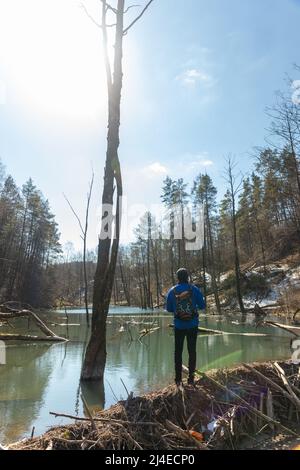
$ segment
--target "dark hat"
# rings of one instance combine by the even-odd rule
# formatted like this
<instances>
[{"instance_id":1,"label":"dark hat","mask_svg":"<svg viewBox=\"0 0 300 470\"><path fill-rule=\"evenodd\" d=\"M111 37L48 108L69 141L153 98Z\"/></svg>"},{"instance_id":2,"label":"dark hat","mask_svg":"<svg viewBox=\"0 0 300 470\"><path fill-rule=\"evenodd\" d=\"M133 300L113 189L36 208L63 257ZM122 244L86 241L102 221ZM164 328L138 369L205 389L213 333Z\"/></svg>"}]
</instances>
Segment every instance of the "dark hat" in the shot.
<instances>
[{"instance_id":1,"label":"dark hat","mask_svg":"<svg viewBox=\"0 0 300 470\"><path fill-rule=\"evenodd\" d=\"M189 274L187 269L185 268L180 268L177 272L176 274L178 279L179 283L188 283L189 281Z\"/></svg>"}]
</instances>

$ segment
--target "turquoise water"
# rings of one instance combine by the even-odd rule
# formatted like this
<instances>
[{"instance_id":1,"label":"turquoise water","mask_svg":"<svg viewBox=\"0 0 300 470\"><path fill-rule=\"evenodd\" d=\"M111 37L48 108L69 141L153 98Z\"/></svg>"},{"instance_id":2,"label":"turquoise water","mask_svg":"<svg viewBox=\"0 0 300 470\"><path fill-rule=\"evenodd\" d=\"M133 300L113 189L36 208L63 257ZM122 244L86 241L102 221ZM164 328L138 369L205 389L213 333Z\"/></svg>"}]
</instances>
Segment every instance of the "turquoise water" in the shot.
<instances>
[{"instance_id":1,"label":"turquoise water","mask_svg":"<svg viewBox=\"0 0 300 470\"><path fill-rule=\"evenodd\" d=\"M83 310L77 309L68 311L68 321L64 312L55 311L42 315L57 334L68 336L70 341L62 344L13 342L7 343L6 353L7 357L6 365L0 365L0 442L6 443L30 436L33 425L36 435L46 431L51 426L70 422L70 420L50 416L49 411L83 416L84 412L80 393L84 395L91 409L96 411L109 406L118 400L127 397L127 393L122 383L121 377L129 391L133 391L135 395L163 387L173 382L173 331L169 326L172 321L171 316L155 313L150 315L131 307L113 307L110 312L108 327L107 365L104 384L90 384L80 387L79 381L81 365L88 336ZM198 356L198 367L205 370L246 362L288 358L291 356L289 335L274 328L259 328L257 332L269 334L264 337L250 337L239 335L199 335L197 344ZM235 333L255 331L249 320L247 324L236 324L236 320L213 317L202 317L201 326ZM18 332L28 332L28 323L26 319L14 323ZM139 341L140 331L152 325L159 328ZM38 333L32 323L29 328L31 334ZM183 360L187 361L186 351Z\"/></svg>"}]
</instances>

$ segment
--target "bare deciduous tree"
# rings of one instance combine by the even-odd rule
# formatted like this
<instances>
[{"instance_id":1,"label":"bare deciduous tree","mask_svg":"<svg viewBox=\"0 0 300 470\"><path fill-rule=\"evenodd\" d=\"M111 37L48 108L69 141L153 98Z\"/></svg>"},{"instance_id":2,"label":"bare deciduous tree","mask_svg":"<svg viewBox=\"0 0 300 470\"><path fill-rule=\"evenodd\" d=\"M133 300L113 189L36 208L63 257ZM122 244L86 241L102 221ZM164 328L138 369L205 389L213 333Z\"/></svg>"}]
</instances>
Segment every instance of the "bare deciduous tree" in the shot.
<instances>
[{"instance_id":1,"label":"bare deciduous tree","mask_svg":"<svg viewBox=\"0 0 300 470\"><path fill-rule=\"evenodd\" d=\"M78 215L75 211L72 205L68 199L64 194L64 196L71 210L78 222L80 229L81 233L81 237L83 241L83 268L84 276L85 292L84 297L85 301L86 317L87 324L89 327L89 317L88 294L88 282L86 261L87 255L87 238L88 232L89 212L92 193L94 181L94 172L92 175L91 181L89 185L89 190L87 196L87 202L85 216L85 222L84 227Z\"/></svg>"},{"instance_id":2,"label":"bare deciduous tree","mask_svg":"<svg viewBox=\"0 0 300 470\"><path fill-rule=\"evenodd\" d=\"M132 20L128 26L124 26L124 16L126 11L125 0L118 0L115 8L105 0L101 0L102 6L102 22L99 26L102 30L105 64L107 80L108 102L108 126L106 159L104 173L104 184L102 196L102 217L100 237L98 247L98 257L94 283L92 327L91 336L86 352L81 374L81 380L99 380L103 379L106 361L106 322L112 291L119 247L121 216L121 210L120 203L123 192L121 170L118 152L119 146L120 113L121 103L121 94L123 78L123 38L143 15L153 1L149 1L137 17ZM107 16L108 12L113 13L115 20L113 25L115 32L114 59L112 68L109 57ZM107 207L115 208L116 213L114 219L108 217Z\"/></svg>"},{"instance_id":3,"label":"bare deciduous tree","mask_svg":"<svg viewBox=\"0 0 300 470\"><path fill-rule=\"evenodd\" d=\"M234 252L235 268L236 284L237 298L241 313L245 313L245 310L242 297L241 285L241 281L240 260L238 242L237 238L236 205L236 198L240 190L242 185L242 180L237 182L237 178L234 174L234 170L237 165L232 157L228 157L227 160L226 175L226 179L229 186L229 193L231 205L231 214L232 232Z\"/></svg>"}]
</instances>

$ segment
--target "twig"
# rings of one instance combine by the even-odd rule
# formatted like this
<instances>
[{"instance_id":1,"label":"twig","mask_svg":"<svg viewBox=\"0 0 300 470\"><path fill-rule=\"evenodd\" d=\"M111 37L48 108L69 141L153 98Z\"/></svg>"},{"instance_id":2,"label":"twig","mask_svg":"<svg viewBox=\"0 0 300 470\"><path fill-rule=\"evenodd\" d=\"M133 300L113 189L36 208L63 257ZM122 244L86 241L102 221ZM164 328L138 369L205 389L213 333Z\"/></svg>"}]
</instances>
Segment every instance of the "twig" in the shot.
<instances>
[{"instance_id":1,"label":"twig","mask_svg":"<svg viewBox=\"0 0 300 470\"><path fill-rule=\"evenodd\" d=\"M106 0L100 0L100 1L107 10L111 10L113 13L117 14L117 9L113 7L108 3L107 2Z\"/></svg>"},{"instance_id":2,"label":"twig","mask_svg":"<svg viewBox=\"0 0 300 470\"><path fill-rule=\"evenodd\" d=\"M266 400L266 404L267 414L270 418L274 419L274 413L273 400L273 396L271 391L268 387L267 397ZM274 430L274 425L272 424L270 424L271 429Z\"/></svg>"},{"instance_id":3,"label":"twig","mask_svg":"<svg viewBox=\"0 0 300 470\"><path fill-rule=\"evenodd\" d=\"M284 371L279 365L276 361L274 364L274 365L279 375L290 394L298 404L300 410L300 400L295 393L294 390L298 392L299 394L299 389L292 384L290 384L286 376Z\"/></svg>"},{"instance_id":4,"label":"twig","mask_svg":"<svg viewBox=\"0 0 300 470\"><path fill-rule=\"evenodd\" d=\"M76 445L81 444L81 445L85 443L87 444L96 445L96 443L99 441L95 441L86 439L75 440L71 440L64 438L56 437L52 437L52 440L54 440L65 443L73 445Z\"/></svg>"},{"instance_id":5,"label":"twig","mask_svg":"<svg viewBox=\"0 0 300 470\"><path fill-rule=\"evenodd\" d=\"M126 14L130 9L139 7L142 5L131 5L129 6L125 9L124 14Z\"/></svg>"},{"instance_id":6,"label":"twig","mask_svg":"<svg viewBox=\"0 0 300 470\"><path fill-rule=\"evenodd\" d=\"M154 426L156 427L161 426L159 423L143 421L144 422L136 421L116 420L117 419L107 418L93 417L94 422L100 422L116 424L128 425L139 426ZM63 417L68 418L73 420L84 421L90 421L90 419L89 418L79 417L72 415L57 413L53 412L49 412L49 414L54 416L57 417Z\"/></svg>"},{"instance_id":7,"label":"twig","mask_svg":"<svg viewBox=\"0 0 300 470\"><path fill-rule=\"evenodd\" d=\"M115 399L117 402L118 400L118 398L115 393L109 381L107 379L107 382Z\"/></svg>"},{"instance_id":8,"label":"twig","mask_svg":"<svg viewBox=\"0 0 300 470\"><path fill-rule=\"evenodd\" d=\"M130 28L131 29L134 25L144 14L154 0L150 0L146 5L139 15L129 24L129 26L124 29L123 34L124 35L126 35Z\"/></svg>"},{"instance_id":9,"label":"twig","mask_svg":"<svg viewBox=\"0 0 300 470\"><path fill-rule=\"evenodd\" d=\"M120 380L124 387L127 393L127 394L129 398L130 394L122 378L120 378Z\"/></svg>"},{"instance_id":10,"label":"twig","mask_svg":"<svg viewBox=\"0 0 300 470\"><path fill-rule=\"evenodd\" d=\"M127 430L123 427L123 431L128 440L130 440L135 446L137 448L140 450L143 450L143 447L129 434Z\"/></svg>"},{"instance_id":11,"label":"twig","mask_svg":"<svg viewBox=\"0 0 300 470\"><path fill-rule=\"evenodd\" d=\"M93 17L88 11L86 7L83 3L81 3L81 7L85 12L88 17L98 28L102 28L102 27Z\"/></svg>"}]
</instances>

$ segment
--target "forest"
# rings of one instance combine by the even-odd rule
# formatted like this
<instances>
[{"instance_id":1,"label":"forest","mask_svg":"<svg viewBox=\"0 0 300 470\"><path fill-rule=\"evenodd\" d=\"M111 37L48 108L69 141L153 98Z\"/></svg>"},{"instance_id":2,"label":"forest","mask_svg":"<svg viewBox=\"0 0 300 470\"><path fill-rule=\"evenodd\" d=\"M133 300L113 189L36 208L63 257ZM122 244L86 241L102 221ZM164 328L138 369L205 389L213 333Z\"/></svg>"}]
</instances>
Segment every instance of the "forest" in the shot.
<instances>
[{"instance_id":1,"label":"forest","mask_svg":"<svg viewBox=\"0 0 300 470\"><path fill-rule=\"evenodd\" d=\"M175 281L175 273L179 267L188 266L194 281L203 287L204 295L209 296L215 309L220 313L221 307L235 300L239 308L243 311L242 296L252 290L264 293L265 286L263 274L249 278L243 274L243 267L255 265L266 267L268 263L284 258L296 251L300 240L300 171L299 167L300 139L300 118L299 107L287 93L276 93L276 104L266 110L270 120L270 125L266 135L267 147L248 150L253 162L253 171L244 175L239 171L239 157L225 157L223 171L228 190L221 196L208 172L196 174L191 189L181 177L176 181L167 176L161 191L161 200L166 208L180 207L183 215L186 205L191 204L195 208L204 206L204 244L201 251L186 251L184 239L174 239L174 234L167 240L163 235L162 223L151 213L146 213L135 230L136 241L120 247L113 289L113 299L114 304L135 305L146 309L162 305L165 292ZM10 174L6 175L2 164L0 184L0 225L1 301L17 301L41 308L63 305L83 305L85 286L83 271L82 252L76 252L70 243L63 251L59 241L59 231L48 202L30 179L19 190ZM88 299L92 299L93 282L96 266L96 248L87 252ZM221 275L228 271L232 273L222 284Z\"/></svg>"},{"instance_id":2,"label":"forest","mask_svg":"<svg viewBox=\"0 0 300 470\"><path fill-rule=\"evenodd\" d=\"M48 202L30 179L19 189L12 176L6 174L2 164L0 170L0 295L1 301L14 300L40 307L52 305L55 297L55 265L61 251L58 228Z\"/></svg>"}]
</instances>

